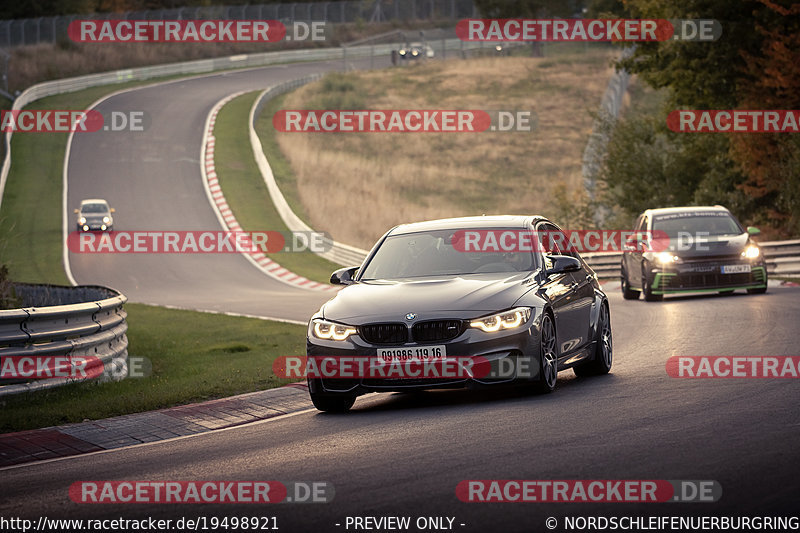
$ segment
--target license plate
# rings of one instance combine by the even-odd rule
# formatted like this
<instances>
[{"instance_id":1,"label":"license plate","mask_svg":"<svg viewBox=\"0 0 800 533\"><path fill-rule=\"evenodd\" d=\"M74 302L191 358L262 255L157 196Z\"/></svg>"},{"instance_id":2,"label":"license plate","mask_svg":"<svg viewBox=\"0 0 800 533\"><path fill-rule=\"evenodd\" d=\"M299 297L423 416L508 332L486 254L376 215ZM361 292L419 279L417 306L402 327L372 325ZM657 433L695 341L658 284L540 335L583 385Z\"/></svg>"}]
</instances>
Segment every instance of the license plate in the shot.
<instances>
[{"instance_id":1,"label":"license plate","mask_svg":"<svg viewBox=\"0 0 800 533\"><path fill-rule=\"evenodd\" d=\"M386 348L377 350L378 358L386 362L408 362L431 361L441 360L446 358L446 347L443 345L435 345L433 346L405 347L403 348Z\"/></svg>"},{"instance_id":2,"label":"license plate","mask_svg":"<svg viewBox=\"0 0 800 533\"><path fill-rule=\"evenodd\" d=\"M739 265L725 265L721 267L721 271L723 274L746 273L751 273L751 265L747 264L741 264Z\"/></svg>"}]
</instances>

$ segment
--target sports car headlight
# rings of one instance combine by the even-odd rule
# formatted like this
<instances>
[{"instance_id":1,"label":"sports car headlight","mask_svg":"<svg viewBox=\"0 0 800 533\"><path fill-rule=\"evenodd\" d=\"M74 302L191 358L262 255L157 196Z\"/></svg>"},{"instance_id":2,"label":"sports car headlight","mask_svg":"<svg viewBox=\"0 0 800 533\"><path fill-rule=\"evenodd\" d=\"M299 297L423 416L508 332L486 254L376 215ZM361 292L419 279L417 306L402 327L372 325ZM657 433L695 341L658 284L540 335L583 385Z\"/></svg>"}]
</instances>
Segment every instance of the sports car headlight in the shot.
<instances>
[{"instance_id":1,"label":"sports car headlight","mask_svg":"<svg viewBox=\"0 0 800 533\"><path fill-rule=\"evenodd\" d=\"M312 327L312 331L314 336L320 339L342 341L346 339L351 335L357 333L356 329L350 326L330 322L320 319L314 319Z\"/></svg>"},{"instance_id":2,"label":"sports car headlight","mask_svg":"<svg viewBox=\"0 0 800 533\"><path fill-rule=\"evenodd\" d=\"M514 309L491 315L475 319L470 322L470 327L478 328L486 332L496 332L501 330L517 328L523 324L530 318L531 312L531 308L527 307L519 307Z\"/></svg>"},{"instance_id":3,"label":"sports car headlight","mask_svg":"<svg viewBox=\"0 0 800 533\"><path fill-rule=\"evenodd\" d=\"M754 259L760 256L760 251L758 247L753 245L749 245L741 254L741 256L748 259Z\"/></svg>"},{"instance_id":4,"label":"sports car headlight","mask_svg":"<svg viewBox=\"0 0 800 533\"><path fill-rule=\"evenodd\" d=\"M84 217L80 217L78 220L78 224L82 225L86 223L86 218Z\"/></svg>"}]
</instances>

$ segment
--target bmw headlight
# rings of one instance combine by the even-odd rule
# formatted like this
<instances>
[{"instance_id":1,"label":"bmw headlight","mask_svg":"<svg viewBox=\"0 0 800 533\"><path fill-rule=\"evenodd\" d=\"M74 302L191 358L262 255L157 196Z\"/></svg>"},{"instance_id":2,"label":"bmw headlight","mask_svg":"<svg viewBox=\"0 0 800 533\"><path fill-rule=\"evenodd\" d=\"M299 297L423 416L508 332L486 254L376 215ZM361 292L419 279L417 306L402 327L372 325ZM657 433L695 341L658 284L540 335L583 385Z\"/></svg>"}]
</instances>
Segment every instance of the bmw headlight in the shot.
<instances>
[{"instance_id":1,"label":"bmw headlight","mask_svg":"<svg viewBox=\"0 0 800 533\"><path fill-rule=\"evenodd\" d=\"M399 52L400 55L402 56L406 55L407 51L405 49L401 49Z\"/></svg>"},{"instance_id":2,"label":"bmw headlight","mask_svg":"<svg viewBox=\"0 0 800 533\"><path fill-rule=\"evenodd\" d=\"M495 332L503 330L516 328L527 322L531 315L531 308L527 307L519 307L507 311L475 319L470 322L470 327L478 328L486 332Z\"/></svg>"},{"instance_id":3,"label":"bmw headlight","mask_svg":"<svg viewBox=\"0 0 800 533\"><path fill-rule=\"evenodd\" d=\"M357 331L354 327L330 322L320 319L313 319L311 329L313 336L320 339L342 341L346 339L351 335L355 334Z\"/></svg>"},{"instance_id":4,"label":"bmw headlight","mask_svg":"<svg viewBox=\"0 0 800 533\"><path fill-rule=\"evenodd\" d=\"M78 220L78 224L82 225L86 223L86 218L84 217L80 217Z\"/></svg>"},{"instance_id":5,"label":"bmw headlight","mask_svg":"<svg viewBox=\"0 0 800 533\"><path fill-rule=\"evenodd\" d=\"M756 246L750 244L741 254L742 258L753 259L759 257L760 253L760 249Z\"/></svg>"},{"instance_id":6,"label":"bmw headlight","mask_svg":"<svg viewBox=\"0 0 800 533\"><path fill-rule=\"evenodd\" d=\"M110 217L106 216L105 215L102 220L104 224L108 224L110 221Z\"/></svg>"}]
</instances>

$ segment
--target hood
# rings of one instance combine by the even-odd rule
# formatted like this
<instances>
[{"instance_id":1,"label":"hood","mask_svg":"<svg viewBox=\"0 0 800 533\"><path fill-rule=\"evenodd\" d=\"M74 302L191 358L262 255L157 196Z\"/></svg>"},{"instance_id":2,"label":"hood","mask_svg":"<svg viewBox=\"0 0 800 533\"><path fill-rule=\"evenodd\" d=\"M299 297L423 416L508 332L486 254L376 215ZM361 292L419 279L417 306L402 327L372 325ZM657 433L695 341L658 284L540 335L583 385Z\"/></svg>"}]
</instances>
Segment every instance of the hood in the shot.
<instances>
[{"instance_id":1,"label":"hood","mask_svg":"<svg viewBox=\"0 0 800 533\"><path fill-rule=\"evenodd\" d=\"M87 214L79 214L77 218L79 219L82 217L86 219L90 223L102 223L103 217L109 217L110 220L112 216L108 213L89 213Z\"/></svg>"},{"instance_id":2,"label":"hood","mask_svg":"<svg viewBox=\"0 0 800 533\"><path fill-rule=\"evenodd\" d=\"M406 313L416 313L416 320L447 317L456 318L468 318L513 307L516 301L534 286L532 272L512 273L503 272L465 275L456 277L430 277L401 280L378 280L362 282L344 288L331 300L322 307L324 318L354 324L385 321L403 321Z\"/></svg>"},{"instance_id":3,"label":"hood","mask_svg":"<svg viewBox=\"0 0 800 533\"><path fill-rule=\"evenodd\" d=\"M654 245L655 250L662 250L666 249L683 258L701 257L708 256L732 255L739 254L749 243L749 236L746 232L738 235L712 236L704 236L692 239L682 238L673 238L669 239L669 243L665 248L666 240L660 242L661 246Z\"/></svg>"}]
</instances>

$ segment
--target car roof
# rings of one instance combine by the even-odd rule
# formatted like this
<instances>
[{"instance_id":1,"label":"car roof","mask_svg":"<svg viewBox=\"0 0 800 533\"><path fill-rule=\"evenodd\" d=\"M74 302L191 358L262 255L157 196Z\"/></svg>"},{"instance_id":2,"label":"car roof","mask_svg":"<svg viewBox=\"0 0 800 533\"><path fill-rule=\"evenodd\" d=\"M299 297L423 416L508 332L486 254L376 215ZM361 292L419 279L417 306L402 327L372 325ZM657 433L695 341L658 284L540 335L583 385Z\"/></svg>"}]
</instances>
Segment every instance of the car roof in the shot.
<instances>
[{"instance_id":1,"label":"car roof","mask_svg":"<svg viewBox=\"0 0 800 533\"><path fill-rule=\"evenodd\" d=\"M646 210L643 214L649 216L669 214L680 213L694 212L709 211L730 212L728 209L720 205L713 206L695 206L675 207L651 209Z\"/></svg>"},{"instance_id":2,"label":"car roof","mask_svg":"<svg viewBox=\"0 0 800 533\"><path fill-rule=\"evenodd\" d=\"M88 204L100 203L108 205L107 204L109 203L105 200L103 199L85 199L81 201L81 206Z\"/></svg>"},{"instance_id":3,"label":"car roof","mask_svg":"<svg viewBox=\"0 0 800 533\"><path fill-rule=\"evenodd\" d=\"M532 222L545 219L541 216L521 215L492 215L490 216L482 216L462 217L432 220L399 225L392 229L388 234L392 235L405 234L426 231L448 229L485 228L515 228L513 227L525 228L530 226Z\"/></svg>"}]
</instances>

